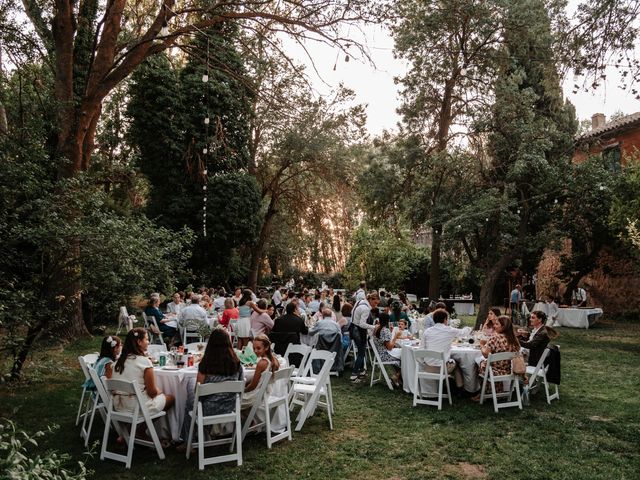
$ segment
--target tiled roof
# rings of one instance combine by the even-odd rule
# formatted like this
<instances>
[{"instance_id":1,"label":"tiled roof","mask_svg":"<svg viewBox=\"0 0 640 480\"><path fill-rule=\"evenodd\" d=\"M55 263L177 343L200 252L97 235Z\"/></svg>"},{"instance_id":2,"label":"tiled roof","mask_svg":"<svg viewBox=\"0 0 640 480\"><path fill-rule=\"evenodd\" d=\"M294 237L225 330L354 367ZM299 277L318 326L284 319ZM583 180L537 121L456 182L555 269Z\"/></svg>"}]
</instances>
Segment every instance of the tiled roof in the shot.
<instances>
[{"instance_id":1,"label":"tiled roof","mask_svg":"<svg viewBox=\"0 0 640 480\"><path fill-rule=\"evenodd\" d=\"M595 129L591 130L576 138L577 141L587 140L618 129L624 127L631 126L637 123L640 127L640 111L632 114L622 117L610 122L608 122L604 125Z\"/></svg>"}]
</instances>

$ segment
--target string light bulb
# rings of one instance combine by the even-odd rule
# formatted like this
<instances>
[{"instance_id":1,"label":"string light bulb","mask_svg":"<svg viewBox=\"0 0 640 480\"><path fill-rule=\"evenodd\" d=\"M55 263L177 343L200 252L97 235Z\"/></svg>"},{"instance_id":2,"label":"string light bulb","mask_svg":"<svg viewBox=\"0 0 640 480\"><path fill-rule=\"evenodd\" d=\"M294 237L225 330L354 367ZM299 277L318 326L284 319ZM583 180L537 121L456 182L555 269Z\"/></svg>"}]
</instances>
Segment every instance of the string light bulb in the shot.
<instances>
[{"instance_id":1,"label":"string light bulb","mask_svg":"<svg viewBox=\"0 0 640 480\"><path fill-rule=\"evenodd\" d=\"M205 185L203 185L203 191L206 191L207 190L207 186Z\"/></svg>"},{"instance_id":2,"label":"string light bulb","mask_svg":"<svg viewBox=\"0 0 640 480\"><path fill-rule=\"evenodd\" d=\"M162 24L162 27L160 31L160 35L163 36L168 36L169 34L168 23L166 19L165 19Z\"/></svg>"},{"instance_id":3,"label":"string light bulb","mask_svg":"<svg viewBox=\"0 0 640 480\"><path fill-rule=\"evenodd\" d=\"M209 117L205 117L204 122L205 125L209 125L210 121L210 118Z\"/></svg>"},{"instance_id":4,"label":"string light bulb","mask_svg":"<svg viewBox=\"0 0 640 480\"><path fill-rule=\"evenodd\" d=\"M203 74L202 78L202 82L205 83L207 83L209 80L208 74Z\"/></svg>"},{"instance_id":5,"label":"string light bulb","mask_svg":"<svg viewBox=\"0 0 640 480\"><path fill-rule=\"evenodd\" d=\"M208 149L205 147L202 152L203 154L207 154L208 153Z\"/></svg>"},{"instance_id":6,"label":"string light bulb","mask_svg":"<svg viewBox=\"0 0 640 480\"><path fill-rule=\"evenodd\" d=\"M207 175L208 174L208 170L206 169L204 169L203 172L204 175Z\"/></svg>"}]
</instances>

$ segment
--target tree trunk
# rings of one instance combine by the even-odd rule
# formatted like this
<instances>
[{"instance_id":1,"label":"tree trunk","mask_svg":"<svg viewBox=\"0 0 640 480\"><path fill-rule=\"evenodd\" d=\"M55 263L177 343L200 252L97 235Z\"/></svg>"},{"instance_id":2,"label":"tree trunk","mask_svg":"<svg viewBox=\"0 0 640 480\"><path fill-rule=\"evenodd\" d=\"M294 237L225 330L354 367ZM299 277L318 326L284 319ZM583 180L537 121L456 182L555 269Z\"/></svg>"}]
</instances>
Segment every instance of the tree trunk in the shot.
<instances>
[{"instance_id":1,"label":"tree trunk","mask_svg":"<svg viewBox=\"0 0 640 480\"><path fill-rule=\"evenodd\" d=\"M440 263L442 235L442 226L438 225L432 227L432 242L429 275L429 295L430 300L437 300L440 296Z\"/></svg>"},{"instance_id":2,"label":"tree trunk","mask_svg":"<svg viewBox=\"0 0 640 480\"><path fill-rule=\"evenodd\" d=\"M20 380L22 372L22 368L34 343L43 329L44 325L45 324L41 323L34 326L30 327L20 349L14 359L10 375L10 381L15 381Z\"/></svg>"},{"instance_id":3,"label":"tree trunk","mask_svg":"<svg viewBox=\"0 0 640 480\"><path fill-rule=\"evenodd\" d=\"M481 286L480 295L480 302L478 314L476 319L475 328L477 331L481 327L488 313L489 309L492 305L493 293L497 282L508 264L512 259L513 255L509 254L510 255L504 255L486 271L484 279Z\"/></svg>"},{"instance_id":4,"label":"tree trunk","mask_svg":"<svg viewBox=\"0 0 640 480\"><path fill-rule=\"evenodd\" d=\"M276 207L277 200L272 196L259 234L258 240L252 250L248 282L249 288L255 291L257 286L260 268L264 255L264 251L271 232L271 225L274 217L277 212Z\"/></svg>"}]
</instances>

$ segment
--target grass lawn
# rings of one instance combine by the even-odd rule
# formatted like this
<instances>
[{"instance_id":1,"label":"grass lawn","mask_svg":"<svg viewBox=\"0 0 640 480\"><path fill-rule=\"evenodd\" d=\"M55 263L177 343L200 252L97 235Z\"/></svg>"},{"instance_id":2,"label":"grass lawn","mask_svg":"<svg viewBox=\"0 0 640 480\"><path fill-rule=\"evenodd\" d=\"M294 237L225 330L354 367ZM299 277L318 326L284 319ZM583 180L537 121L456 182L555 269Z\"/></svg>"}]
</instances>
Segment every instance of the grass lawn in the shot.
<instances>
[{"instance_id":1,"label":"grass lawn","mask_svg":"<svg viewBox=\"0 0 640 480\"><path fill-rule=\"evenodd\" d=\"M385 386L351 385L347 375L334 380L335 430L329 431L325 413L319 411L290 442L280 442L268 451L263 435L250 437L244 443L244 463L240 468L233 464L209 466L201 473L197 468L197 457L188 461L173 449L167 450L167 458L161 462L152 451L142 447L136 448L131 471L112 461L100 462L98 453L87 459L95 479L190 479L305 478L324 479L359 478L393 479L458 478L533 479L635 479L640 477L640 325L629 323L603 323L590 330L562 329L557 343L561 345L563 374L559 400L549 405L539 393L524 411L508 409L495 414L490 404L478 405L468 400L455 399L453 406L445 405L440 413L434 407L420 406L412 409L410 394L389 391ZM99 338L77 342L64 348L40 352L33 359L39 366L28 365L29 382L10 387L0 385L0 416L16 421L20 428L32 432L54 423L61 426L41 443L40 449L51 448L71 454L74 460L82 460L84 451L75 422L80 390L81 376L76 356L97 349ZM99 420L93 438L102 433L102 425Z\"/></svg>"}]
</instances>

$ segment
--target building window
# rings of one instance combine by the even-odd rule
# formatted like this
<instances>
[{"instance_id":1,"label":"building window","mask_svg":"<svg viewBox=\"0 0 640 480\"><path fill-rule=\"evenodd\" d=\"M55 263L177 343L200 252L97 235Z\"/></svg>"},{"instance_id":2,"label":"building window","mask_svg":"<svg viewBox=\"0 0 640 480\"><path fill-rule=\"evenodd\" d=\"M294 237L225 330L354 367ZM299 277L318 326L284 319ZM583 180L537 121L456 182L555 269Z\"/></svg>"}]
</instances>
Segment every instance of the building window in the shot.
<instances>
[{"instance_id":1,"label":"building window","mask_svg":"<svg viewBox=\"0 0 640 480\"><path fill-rule=\"evenodd\" d=\"M602 151L602 155L606 168L613 173L619 173L621 170L621 152L619 143L614 145L609 146Z\"/></svg>"}]
</instances>

